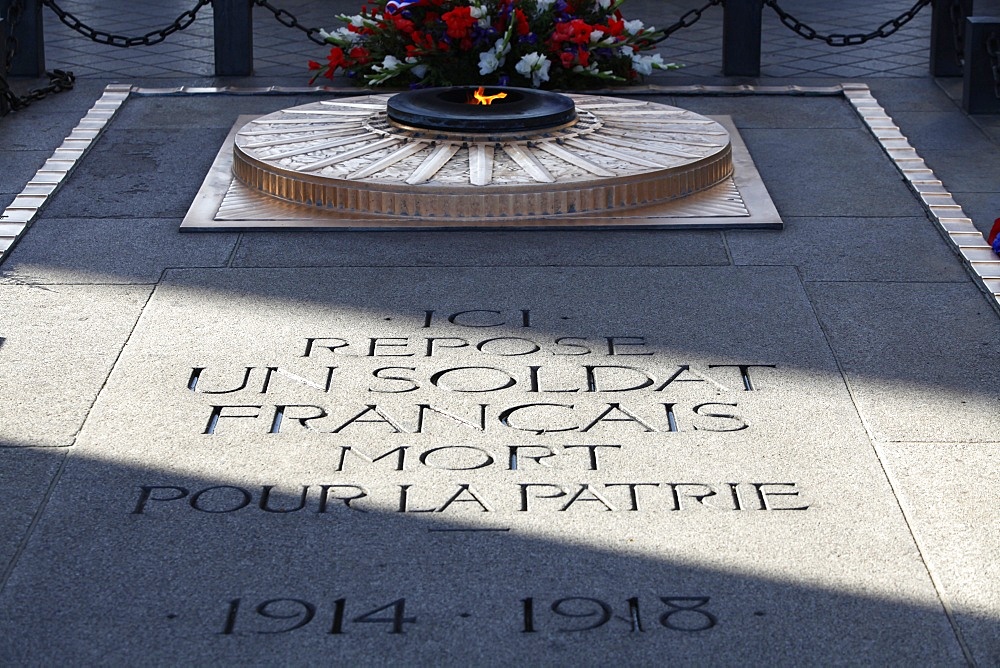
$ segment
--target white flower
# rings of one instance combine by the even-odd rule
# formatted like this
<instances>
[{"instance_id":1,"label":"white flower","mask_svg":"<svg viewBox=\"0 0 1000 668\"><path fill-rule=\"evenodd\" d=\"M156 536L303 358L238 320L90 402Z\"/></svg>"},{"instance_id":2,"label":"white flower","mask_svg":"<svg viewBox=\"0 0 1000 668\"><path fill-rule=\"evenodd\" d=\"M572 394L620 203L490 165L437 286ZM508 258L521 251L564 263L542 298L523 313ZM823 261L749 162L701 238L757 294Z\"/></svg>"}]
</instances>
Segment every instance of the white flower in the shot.
<instances>
[{"instance_id":1,"label":"white flower","mask_svg":"<svg viewBox=\"0 0 1000 668\"><path fill-rule=\"evenodd\" d=\"M667 65L663 62L661 54L655 54L651 56L645 56L637 54L632 54L632 64L634 69L641 75L647 75L651 74L653 69L665 69Z\"/></svg>"},{"instance_id":2,"label":"white flower","mask_svg":"<svg viewBox=\"0 0 1000 668\"><path fill-rule=\"evenodd\" d=\"M491 27L492 21L488 13L488 8L478 5L472 4L474 5L470 5L470 17L477 19L479 27L487 28Z\"/></svg>"},{"instance_id":3,"label":"white flower","mask_svg":"<svg viewBox=\"0 0 1000 668\"><path fill-rule=\"evenodd\" d=\"M495 43L493 47L486 51L479 54L479 69L480 75L484 76L494 72L504 64L506 55L510 52L512 46L503 38L499 38Z\"/></svg>"},{"instance_id":4,"label":"white flower","mask_svg":"<svg viewBox=\"0 0 1000 668\"><path fill-rule=\"evenodd\" d=\"M532 52L522 57L515 67L516 71L526 77L530 76L533 87L539 87L542 82L549 80L549 71L552 63L544 56L536 52Z\"/></svg>"},{"instance_id":5,"label":"white flower","mask_svg":"<svg viewBox=\"0 0 1000 668\"><path fill-rule=\"evenodd\" d=\"M361 37L358 33L352 32L348 29L342 27L337 30L335 37L339 42L345 43L353 43L359 40Z\"/></svg>"},{"instance_id":6,"label":"white flower","mask_svg":"<svg viewBox=\"0 0 1000 668\"><path fill-rule=\"evenodd\" d=\"M598 0L598 4L601 8L606 10L611 6L612 2L612 0Z\"/></svg>"},{"instance_id":7,"label":"white flower","mask_svg":"<svg viewBox=\"0 0 1000 668\"><path fill-rule=\"evenodd\" d=\"M642 21L638 19L633 20L624 22L624 29L628 34L633 35L638 35L644 29L644 25Z\"/></svg>"},{"instance_id":8,"label":"white flower","mask_svg":"<svg viewBox=\"0 0 1000 668\"><path fill-rule=\"evenodd\" d=\"M355 15L350 17L350 22L352 26L357 27L361 27L365 26L365 18L359 15Z\"/></svg>"},{"instance_id":9,"label":"white flower","mask_svg":"<svg viewBox=\"0 0 1000 668\"><path fill-rule=\"evenodd\" d=\"M536 16L547 12L550 8L555 2L555 0L536 0L536 8L537 12Z\"/></svg>"},{"instance_id":10,"label":"white flower","mask_svg":"<svg viewBox=\"0 0 1000 668\"><path fill-rule=\"evenodd\" d=\"M386 55L381 65L373 65L372 68L375 72L391 71L399 68L402 63L399 59L392 55Z\"/></svg>"},{"instance_id":11,"label":"white flower","mask_svg":"<svg viewBox=\"0 0 1000 668\"><path fill-rule=\"evenodd\" d=\"M597 43L604 37L605 33L600 30L592 30L590 36L590 43Z\"/></svg>"},{"instance_id":12,"label":"white flower","mask_svg":"<svg viewBox=\"0 0 1000 668\"><path fill-rule=\"evenodd\" d=\"M479 71L480 75L484 76L494 72L500 67L500 61L493 49L491 49L479 54Z\"/></svg>"},{"instance_id":13,"label":"white flower","mask_svg":"<svg viewBox=\"0 0 1000 668\"><path fill-rule=\"evenodd\" d=\"M511 48L510 43L505 40L504 38L500 38L495 42L494 46L491 50L495 52L498 58L503 58L510 52Z\"/></svg>"}]
</instances>

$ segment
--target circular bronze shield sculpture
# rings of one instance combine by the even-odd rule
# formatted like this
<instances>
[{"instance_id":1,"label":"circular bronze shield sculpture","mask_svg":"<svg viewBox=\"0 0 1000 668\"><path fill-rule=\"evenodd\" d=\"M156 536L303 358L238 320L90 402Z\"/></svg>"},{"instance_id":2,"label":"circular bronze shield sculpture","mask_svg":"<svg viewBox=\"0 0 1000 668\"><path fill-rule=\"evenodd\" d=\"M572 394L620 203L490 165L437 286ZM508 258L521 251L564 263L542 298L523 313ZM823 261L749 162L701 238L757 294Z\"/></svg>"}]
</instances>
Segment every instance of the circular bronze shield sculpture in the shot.
<instances>
[{"instance_id":1,"label":"circular bronze shield sculpture","mask_svg":"<svg viewBox=\"0 0 1000 668\"><path fill-rule=\"evenodd\" d=\"M236 178L254 190L293 203L356 216L422 217L448 221L484 221L610 213L670 201L710 189L732 176L733 166L728 132L715 121L686 110L641 100L585 95L562 95L512 89L485 88L486 97L514 90L509 109L497 101L477 108L462 101L469 89L429 89L395 97L378 95L328 100L290 108L255 119L239 130L234 143L233 171ZM458 126L437 116L437 107L461 107ZM545 125L533 128L513 127L514 123ZM548 100L532 111L538 98Z\"/></svg>"}]
</instances>

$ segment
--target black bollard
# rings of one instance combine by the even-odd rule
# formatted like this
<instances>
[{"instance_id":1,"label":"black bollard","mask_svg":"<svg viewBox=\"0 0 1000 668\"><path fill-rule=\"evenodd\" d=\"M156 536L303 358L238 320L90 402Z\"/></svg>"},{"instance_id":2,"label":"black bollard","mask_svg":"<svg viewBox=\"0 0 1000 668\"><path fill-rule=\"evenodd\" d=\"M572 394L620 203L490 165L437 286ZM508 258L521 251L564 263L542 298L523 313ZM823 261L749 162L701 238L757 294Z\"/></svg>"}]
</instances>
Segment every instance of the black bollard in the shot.
<instances>
[{"instance_id":1,"label":"black bollard","mask_svg":"<svg viewBox=\"0 0 1000 668\"><path fill-rule=\"evenodd\" d=\"M0 117L6 116L11 111L10 107L10 103L7 97L4 93L8 90L6 79L7 74L5 70L5 63L0 66ZM6 54L7 50L7 40L6 25L3 14L0 14L0 54Z\"/></svg>"},{"instance_id":2,"label":"black bollard","mask_svg":"<svg viewBox=\"0 0 1000 668\"><path fill-rule=\"evenodd\" d=\"M966 19L965 50L965 65L963 79L963 109L969 114L1000 114L1000 98L997 94L999 88L996 78L1000 73L994 73L993 62L986 43L992 38L996 49L1000 52L1000 16L973 16Z\"/></svg>"},{"instance_id":3,"label":"black bollard","mask_svg":"<svg viewBox=\"0 0 1000 668\"><path fill-rule=\"evenodd\" d=\"M40 0L23 0L23 10L15 23L9 20L9 10L14 0L0 0L0 15L4 18L7 25L8 39L16 39L16 48L9 73L10 76L32 77L37 78L45 75L44 40L42 14L42 5ZM6 48L2 53L6 56Z\"/></svg>"},{"instance_id":4,"label":"black bollard","mask_svg":"<svg viewBox=\"0 0 1000 668\"><path fill-rule=\"evenodd\" d=\"M726 0L724 7L723 30L723 74L727 76L743 76L756 77L760 75L761 52L761 33L763 0Z\"/></svg>"},{"instance_id":5,"label":"black bollard","mask_svg":"<svg viewBox=\"0 0 1000 668\"><path fill-rule=\"evenodd\" d=\"M965 18L973 13L973 0L932 0L932 10L929 65L932 76L945 77L955 77L962 76L962 48Z\"/></svg>"},{"instance_id":6,"label":"black bollard","mask_svg":"<svg viewBox=\"0 0 1000 668\"><path fill-rule=\"evenodd\" d=\"M253 0L213 0L215 63L215 76L250 76L253 72L253 55L252 10L254 6Z\"/></svg>"}]
</instances>

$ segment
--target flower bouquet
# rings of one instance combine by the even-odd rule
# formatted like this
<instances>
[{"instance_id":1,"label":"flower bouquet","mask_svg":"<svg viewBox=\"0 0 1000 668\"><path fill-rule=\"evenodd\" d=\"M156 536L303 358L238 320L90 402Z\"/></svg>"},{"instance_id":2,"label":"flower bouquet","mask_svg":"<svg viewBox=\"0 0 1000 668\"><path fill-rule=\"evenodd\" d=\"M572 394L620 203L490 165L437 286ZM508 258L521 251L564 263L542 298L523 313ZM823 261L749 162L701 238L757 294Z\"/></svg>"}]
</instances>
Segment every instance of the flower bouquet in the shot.
<instances>
[{"instance_id":1,"label":"flower bouquet","mask_svg":"<svg viewBox=\"0 0 1000 668\"><path fill-rule=\"evenodd\" d=\"M322 36L332 45L325 64L311 60L308 67L315 73L310 83L320 76L332 79L339 69L359 85L416 88L473 84L568 89L594 88L606 85L636 83L655 69L675 69L676 65L664 62L659 54L646 54L664 34L638 20L625 20L619 9L624 0L376 0L357 15L339 15L345 26Z\"/></svg>"}]
</instances>

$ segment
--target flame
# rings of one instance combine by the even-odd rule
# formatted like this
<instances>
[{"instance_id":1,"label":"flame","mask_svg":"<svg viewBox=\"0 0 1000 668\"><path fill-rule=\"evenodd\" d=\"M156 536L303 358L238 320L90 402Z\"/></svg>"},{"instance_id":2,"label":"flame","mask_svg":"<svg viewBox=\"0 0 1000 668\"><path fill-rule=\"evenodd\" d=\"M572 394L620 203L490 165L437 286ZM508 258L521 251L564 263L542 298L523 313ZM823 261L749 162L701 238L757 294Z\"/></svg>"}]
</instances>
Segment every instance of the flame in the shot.
<instances>
[{"instance_id":1,"label":"flame","mask_svg":"<svg viewBox=\"0 0 1000 668\"><path fill-rule=\"evenodd\" d=\"M506 98L508 93L504 92L501 92L494 95L485 95L485 87L481 86L473 93L473 98L469 103L480 105L491 105L494 100Z\"/></svg>"}]
</instances>

